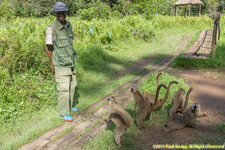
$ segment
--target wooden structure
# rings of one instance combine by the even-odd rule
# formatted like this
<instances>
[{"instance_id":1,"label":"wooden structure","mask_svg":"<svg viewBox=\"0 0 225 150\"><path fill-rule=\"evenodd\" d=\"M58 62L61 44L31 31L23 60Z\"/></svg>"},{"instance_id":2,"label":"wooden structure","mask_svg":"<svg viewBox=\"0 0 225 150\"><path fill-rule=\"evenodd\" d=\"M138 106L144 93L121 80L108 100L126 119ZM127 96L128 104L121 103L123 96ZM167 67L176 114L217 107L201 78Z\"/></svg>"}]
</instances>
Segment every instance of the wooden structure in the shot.
<instances>
[{"instance_id":1,"label":"wooden structure","mask_svg":"<svg viewBox=\"0 0 225 150\"><path fill-rule=\"evenodd\" d=\"M218 39L219 41L220 35L220 21L221 15L217 10L213 15L212 13L212 18L214 21L213 35L212 40L212 53L214 56L216 47L217 43Z\"/></svg>"},{"instance_id":2,"label":"wooden structure","mask_svg":"<svg viewBox=\"0 0 225 150\"><path fill-rule=\"evenodd\" d=\"M212 44L213 30L203 30L205 31L201 31L198 40L195 41L185 52L181 54L181 57L186 58L191 58L202 59L206 59L210 57L212 49Z\"/></svg>"},{"instance_id":3,"label":"wooden structure","mask_svg":"<svg viewBox=\"0 0 225 150\"><path fill-rule=\"evenodd\" d=\"M176 17L177 15L177 7L180 6L185 6L185 17L187 15L187 11L186 6L189 5L189 17L191 13L191 5L196 5L194 6L199 5L200 5L199 14L200 16L201 12L201 5L205 6L204 5L204 3L202 1L198 0L179 0L174 4L176 8Z\"/></svg>"}]
</instances>

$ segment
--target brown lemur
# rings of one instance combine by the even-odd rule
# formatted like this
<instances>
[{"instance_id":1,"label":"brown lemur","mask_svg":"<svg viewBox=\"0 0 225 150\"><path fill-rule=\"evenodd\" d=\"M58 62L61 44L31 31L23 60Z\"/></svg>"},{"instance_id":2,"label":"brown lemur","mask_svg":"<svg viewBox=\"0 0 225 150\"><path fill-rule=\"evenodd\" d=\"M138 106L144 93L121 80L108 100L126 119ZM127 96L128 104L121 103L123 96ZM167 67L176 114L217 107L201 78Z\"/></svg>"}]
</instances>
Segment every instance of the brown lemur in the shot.
<instances>
[{"instance_id":1,"label":"brown lemur","mask_svg":"<svg viewBox=\"0 0 225 150\"><path fill-rule=\"evenodd\" d=\"M136 111L136 109L137 105L139 110L137 115L136 117L136 120L138 128L143 128L144 126L144 120L149 112L151 117L151 113L155 110L153 108L155 107L157 102L158 102L159 90L160 92L161 87L165 87L163 88L167 89L166 85L162 84L160 84L157 89L156 93L156 97L155 98L154 103L150 109L149 110L147 105L148 104L146 104L143 96L137 88L138 87L134 86L131 89L132 94L133 92L133 98L135 102L134 107L134 111Z\"/></svg>"},{"instance_id":2,"label":"brown lemur","mask_svg":"<svg viewBox=\"0 0 225 150\"><path fill-rule=\"evenodd\" d=\"M186 95L184 107L183 105L182 107L183 103L183 95L185 94L185 90L183 88L179 88L174 94L172 98L172 104L173 106L170 111L170 115L171 119L170 120L176 119L175 118L175 116L178 112L181 113L185 110L188 104L189 96L193 89L194 88L189 88L189 89Z\"/></svg>"},{"instance_id":3,"label":"brown lemur","mask_svg":"<svg viewBox=\"0 0 225 150\"><path fill-rule=\"evenodd\" d=\"M177 112L182 113L184 112L184 109L185 111L188 105L189 97L190 93L194 90L192 89L194 88L190 87L187 93L185 98L185 102L183 106L181 107L183 108L179 108L177 111Z\"/></svg>"},{"instance_id":4,"label":"brown lemur","mask_svg":"<svg viewBox=\"0 0 225 150\"><path fill-rule=\"evenodd\" d=\"M154 109L154 110L163 106L168 98L170 92L170 88L172 84L178 84L178 82L176 81L171 81L168 86L168 87L165 98L162 100L158 101L155 108ZM155 100L155 95L151 93L147 92L143 92L144 99L147 105L149 105L151 108L151 104L152 105L154 101L152 100ZM156 89L157 88L159 84L158 80L160 75L164 74L161 72L157 74L156 79L156 87L157 85ZM149 118L150 120L152 119L150 118Z\"/></svg>"},{"instance_id":5,"label":"brown lemur","mask_svg":"<svg viewBox=\"0 0 225 150\"><path fill-rule=\"evenodd\" d=\"M188 126L188 127L192 127L197 128L196 124L197 118L205 117L207 116L205 112L203 113L201 113L200 108L200 104L196 103L193 104L193 105L188 108L183 112L183 116L184 124L180 124L176 126L171 126L171 127L167 124L164 125L164 129L167 133L168 132L184 128Z\"/></svg>"},{"instance_id":6,"label":"brown lemur","mask_svg":"<svg viewBox=\"0 0 225 150\"><path fill-rule=\"evenodd\" d=\"M116 127L116 129L114 131L114 137L115 141L118 146L118 148L122 147L121 140L122 142L122 137L125 133L128 128L132 126L133 120L130 114L125 110L119 104L114 96L111 96L113 97L107 99L109 103L109 116L107 120L104 120L108 123L111 120L115 123Z\"/></svg>"}]
</instances>

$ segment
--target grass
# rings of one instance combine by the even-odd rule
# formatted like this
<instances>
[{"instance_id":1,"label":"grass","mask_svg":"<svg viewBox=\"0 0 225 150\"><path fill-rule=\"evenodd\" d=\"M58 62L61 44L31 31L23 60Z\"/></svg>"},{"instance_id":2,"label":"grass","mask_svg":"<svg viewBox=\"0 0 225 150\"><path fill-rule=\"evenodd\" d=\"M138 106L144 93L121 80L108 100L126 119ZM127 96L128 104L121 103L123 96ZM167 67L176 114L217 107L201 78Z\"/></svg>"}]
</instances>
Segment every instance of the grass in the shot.
<instances>
[{"instance_id":1,"label":"grass","mask_svg":"<svg viewBox=\"0 0 225 150\"><path fill-rule=\"evenodd\" d=\"M29 114L24 115L22 119L21 117L19 122L18 120L14 125L14 126L10 128L2 126L1 127L0 145L1 149L14 149L20 145L21 145L28 142L38 136L47 131L51 128L53 128L63 123L63 120L58 117L51 117L53 116L57 116L58 114L57 109L48 109L40 111L33 113L32 112L32 116Z\"/></svg>"},{"instance_id":2,"label":"grass","mask_svg":"<svg viewBox=\"0 0 225 150\"><path fill-rule=\"evenodd\" d=\"M96 46L88 47L83 50L81 57L79 57L76 65L77 71L79 101L77 105L81 112L109 94L118 87L133 77L134 77L134 74L125 74L124 76L114 79L115 72L118 72L126 66L130 65L134 62L152 54L158 53L162 55L158 59L169 54L176 49L182 36L185 35L192 35L200 29L187 28L166 28L165 30L156 32L157 36L165 37L161 40L158 39L152 41L152 43L148 43L142 40L138 40L130 39L119 41L115 47L115 50L107 51L100 47ZM56 96L54 89L52 89L47 92L53 92L55 95L49 100L55 103L49 107L46 107L37 111L33 111L29 114L19 116L15 122L5 123L5 125L1 126L0 135L0 149L15 149L26 143L45 132L63 123L63 120L58 116L57 109L57 101ZM135 133L131 132L132 137L128 141L124 141L125 145L136 148L140 148L139 144L135 143ZM113 149L115 147L112 138L110 140L105 142L111 144ZM112 133L105 131L107 135L106 134L105 140L109 136L111 137ZM49 81L49 85L54 86L54 80ZM126 107L128 108L133 106L132 102ZM20 74L14 75L18 78L20 78ZM88 54L96 56L91 58ZM53 73L49 75L53 78ZM85 51L87 51L87 55L85 55ZM149 91L154 90L150 88ZM107 145L105 147L107 150Z\"/></svg>"}]
</instances>

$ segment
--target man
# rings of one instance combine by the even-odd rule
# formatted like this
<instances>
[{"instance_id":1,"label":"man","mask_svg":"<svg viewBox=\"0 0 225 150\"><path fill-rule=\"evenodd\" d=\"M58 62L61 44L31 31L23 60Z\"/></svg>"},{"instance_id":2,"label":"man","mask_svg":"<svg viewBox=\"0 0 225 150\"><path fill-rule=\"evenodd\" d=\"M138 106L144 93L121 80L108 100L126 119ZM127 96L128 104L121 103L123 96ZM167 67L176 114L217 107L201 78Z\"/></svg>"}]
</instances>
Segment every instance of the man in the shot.
<instances>
[{"instance_id":1,"label":"man","mask_svg":"<svg viewBox=\"0 0 225 150\"><path fill-rule=\"evenodd\" d=\"M73 44L74 36L72 26L69 21L66 20L66 15L68 10L66 4L62 2L56 2L54 5L53 10L56 16L56 20L50 24L51 25L47 28L46 35L46 49L47 55L51 63L51 69L55 72L55 76L58 98L58 104L59 114L65 121L70 122L74 120L70 115L70 110L78 111L78 108L74 108L75 102L73 101L74 97L75 88L77 84L74 65L75 61L76 53L73 48Z\"/></svg>"}]
</instances>

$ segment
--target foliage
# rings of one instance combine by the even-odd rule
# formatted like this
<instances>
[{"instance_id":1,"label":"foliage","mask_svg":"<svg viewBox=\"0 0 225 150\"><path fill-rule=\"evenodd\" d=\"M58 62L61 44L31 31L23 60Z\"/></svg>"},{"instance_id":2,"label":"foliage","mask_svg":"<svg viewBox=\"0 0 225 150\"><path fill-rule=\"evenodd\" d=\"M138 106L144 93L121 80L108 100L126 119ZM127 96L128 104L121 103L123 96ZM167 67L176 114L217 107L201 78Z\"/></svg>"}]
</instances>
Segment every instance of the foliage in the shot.
<instances>
[{"instance_id":1,"label":"foliage","mask_svg":"<svg viewBox=\"0 0 225 150\"><path fill-rule=\"evenodd\" d=\"M14 122L17 118L17 117L22 115L23 114L31 113L38 110L43 109L47 106L55 106L57 103L56 99L52 96L56 95L55 92L55 85L53 80L51 79L45 78L41 75L34 75L36 74L35 70L31 70L30 74L25 73L20 75L19 79L17 75L12 75L12 77L7 79L8 78L2 79L1 77L0 96L1 101L0 108L0 123ZM44 106L45 107L40 107L40 106Z\"/></svg>"},{"instance_id":2,"label":"foliage","mask_svg":"<svg viewBox=\"0 0 225 150\"><path fill-rule=\"evenodd\" d=\"M0 19L2 20L5 19L8 21L9 20L14 18L14 14L12 10L12 4L11 4L6 0L3 1L5 2L1 3L0 4L0 11L1 9L0 14ZM1 22L0 20L0 24L1 24Z\"/></svg>"},{"instance_id":3,"label":"foliage","mask_svg":"<svg viewBox=\"0 0 225 150\"><path fill-rule=\"evenodd\" d=\"M110 11L110 7L104 3L97 1L90 5L90 7L86 9L79 9L77 12L77 16L81 17L82 19L89 20L89 21L95 18L100 19L108 19L109 17Z\"/></svg>"},{"instance_id":4,"label":"foliage","mask_svg":"<svg viewBox=\"0 0 225 150\"><path fill-rule=\"evenodd\" d=\"M17 19L21 21L17 21L12 24L7 24L7 23L1 26L2 29L0 33L2 38L0 38L0 43L2 46L0 49L0 54L1 58L0 65L4 66L4 68L8 69L10 75L11 75L15 72L24 72L28 69L32 68L37 70L43 74L45 74L48 60L47 58L42 59L44 58L41 56L45 55L44 49L45 33L45 29L47 25L47 24L43 22L44 20L40 21L40 19L34 19L28 20L24 22L23 23L24 19Z\"/></svg>"},{"instance_id":5,"label":"foliage","mask_svg":"<svg viewBox=\"0 0 225 150\"><path fill-rule=\"evenodd\" d=\"M129 15L134 15L138 14L137 10L136 9L138 8L134 7L137 5L131 3L131 1L118 0L117 3L118 4L113 5L113 10L115 10L119 12L124 16Z\"/></svg>"},{"instance_id":6,"label":"foliage","mask_svg":"<svg viewBox=\"0 0 225 150\"><path fill-rule=\"evenodd\" d=\"M29 17L33 16L34 17L38 17L47 16L49 14L53 14L53 9L52 11L53 6L56 1L57 0L50 1L52 0L40 0L36 1L28 0L13 0L13 4L14 8L13 9L15 13L16 16L23 17Z\"/></svg>"},{"instance_id":7,"label":"foliage","mask_svg":"<svg viewBox=\"0 0 225 150\"><path fill-rule=\"evenodd\" d=\"M146 18L150 19L157 14L164 15L175 15L174 4L177 0L147 0L149 1L143 0L80 0L74 1L70 0L68 1L62 1L66 3L69 10L68 13L69 16L74 16L78 14L83 18L89 20L93 18L102 18L110 16L121 16L141 14ZM36 1L28 0L4 0L3 5L10 5L10 7L6 7L8 8L3 11L15 12L14 14L10 13L12 16L27 17L42 17L54 14L52 9L55 2L57 2L56 0L50 1L52 0L40 0ZM202 0L205 4L202 8L202 13L205 14L209 13L211 7L221 6L225 2L222 0ZM193 6L191 11L194 15L195 9L199 9L199 6ZM183 15L184 13L183 9L179 9L178 12L179 15Z\"/></svg>"}]
</instances>

